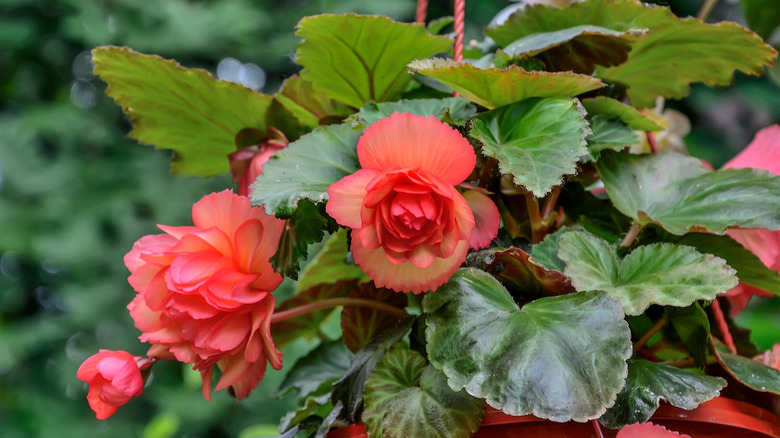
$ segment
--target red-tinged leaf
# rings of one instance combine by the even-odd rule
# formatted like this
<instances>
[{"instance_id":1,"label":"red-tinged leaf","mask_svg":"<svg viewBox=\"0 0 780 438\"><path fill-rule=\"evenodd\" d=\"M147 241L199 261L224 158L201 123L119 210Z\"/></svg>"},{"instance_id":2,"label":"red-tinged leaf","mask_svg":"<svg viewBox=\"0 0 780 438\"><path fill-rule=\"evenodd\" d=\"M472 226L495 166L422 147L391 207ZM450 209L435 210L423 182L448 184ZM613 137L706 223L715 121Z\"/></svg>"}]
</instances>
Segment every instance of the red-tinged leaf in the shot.
<instances>
[{"instance_id":1,"label":"red-tinged leaf","mask_svg":"<svg viewBox=\"0 0 780 438\"><path fill-rule=\"evenodd\" d=\"M302 126L312 129L317 126L336 122L353 113L349 107L329 97L324 93L316 90L311 82L299 76L293 76L286 79L283 83L280 92L273 96L278 101L299 120Z\"/></svg>"},{"instance_id":2,"label":"red-tinged leaf","mask_svg":"<svg viewBox=\"0 0 780 438\"><path fill-rule=\"evenodd\" d=\"M510 104L525 99L535 97L571 97L603 87L605 84L593 77L567 72L552 73L541 71L528 72L516 66L510 66L506 69L492 68L482 69L470 64L441 59L430 59L410 63L409 68L416 72L433 78L456 91L469 100L490 109Z\"/></svg>"},{"instance_id":3,"label":"red-tinged leaf","mask_svg":"<svg viewBox=\"0 0 780 438\"><path fill-rule=\"evenodd\" d=\"M494 274L505 286L513 290L519 290L531 297L560 295L575 291L570 281L561 272L549 269L538 263L527 252L515 247L502 250L490 249L475 253L469 257L468 262L484 270L492 272L502 265L503 270Z\"/></svg>"},{"instance_id":4,"label":"red-tinged leaf","mask_svg":"<svg viewBox=\"0 0 780 438\"><path fill-rule=\"evenodd\" d=\"M341 317L341 324L344 342L353 353L359 351L380 333L397 325L402 320L397 316L371 308L352 306L346 306L342 312ZM348 297L378 300L403 310L407 305L406 295L388 289L375 287L373 283L365 283L349 292Z\"/></svg>"}]
</instances>

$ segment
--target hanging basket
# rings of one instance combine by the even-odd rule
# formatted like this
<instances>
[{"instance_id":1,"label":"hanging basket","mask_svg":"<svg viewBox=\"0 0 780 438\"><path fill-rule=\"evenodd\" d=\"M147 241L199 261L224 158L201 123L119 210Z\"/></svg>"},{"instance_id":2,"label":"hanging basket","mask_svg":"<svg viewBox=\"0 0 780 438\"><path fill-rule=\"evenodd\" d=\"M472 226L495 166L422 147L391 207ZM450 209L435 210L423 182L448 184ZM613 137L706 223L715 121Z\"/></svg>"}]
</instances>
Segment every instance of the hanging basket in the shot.
<instances>
[{"instance_id":1,"label":"hanging basket","mask_svg":"<svg viewBox=\"0 0 780 438\"><path fill-rule=\"evenodd\" d=\"M719 397L704 403L694 410L686 410L663 404L651 418L652 422L683 434L687 434L695 438L780 438L780 418L768 411L747 403L726 398ZM492 408L488 407L480 429L475 433L474 438L512 438L520 436L524 438L584 438L597 436L591 422L581 423L574 422L558 423L532 416L511 416ZM329 432L327 438L368 438L363 424L356 424ZM618 431L602 428L605 438L615 437Z\"/></svg>"}]
</instances>

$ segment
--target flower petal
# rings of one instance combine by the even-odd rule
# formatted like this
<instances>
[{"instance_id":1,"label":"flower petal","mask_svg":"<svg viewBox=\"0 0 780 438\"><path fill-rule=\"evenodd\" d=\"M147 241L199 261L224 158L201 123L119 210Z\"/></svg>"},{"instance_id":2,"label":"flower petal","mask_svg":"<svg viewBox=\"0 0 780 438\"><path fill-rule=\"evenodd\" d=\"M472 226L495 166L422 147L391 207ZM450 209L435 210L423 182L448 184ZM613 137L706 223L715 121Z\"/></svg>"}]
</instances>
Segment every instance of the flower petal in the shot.
<instances>
[{"instance_id":1,"label":"flower petal","mask_svg":"<svg viewBox=\"0 0 780 438\"><path fill-rule=\"evenodd\" d=\"M747 147L731 160L722 168L754 168L767 170L780 176L780 125L775 124L758 132L753 140Z\"/></svg>"},{"instance_id":2,"label":"flower petal","mask_svg":"<svg viewBox=\"0 0 780 438\"><path fill-rule=\"evenodd\" d=\"M460 241L452 256L445 258L436 258L427 268L419 268L410 261L396 264L390 261L382 248L374 249L364 248L357 239L353 239L351 247L355 261L374 281L376 286L389 288L399 292L408 292L419 293L435 289L446 282L464 261L468 250L468 242L464 240Z\"/></svg>"},{"instance_id":3,"label":"flower petal","mask_svg":"<svg viewBox=\"0 0 780 438\"><path fill-rule=\"evenodd\" d=\"M475 225L472 231L469 243L471 248L476 249L487 247L497 235L500 224L500 214L494 202L486 195L475 190L466 190L463 195L472 211L475 221Z\"/></svg>"},{"instance_id":4,"label":"flower petal","mask_svg":"<svg viewBox=\"0 0 780 438\"><path fill-rule=\"evenodd\" d=\"M447 124L440 122L432 115L427 118L406 113L396 113L371 125L360 138L357 147L358 157L362 168L382 170L393 168L406 168L419 166L423 170L429 172L452 185L458 184L465 180L473 171L476 161L476 157L472 147L466 139Z\"/></svg>"},{"instance_id":5,"label":"flower petal","mask_svg":"<svg viewBox=\"0 0 780 438\"><path fill-rule=\"evenodd\" d=\"M355 173L343 178L328 188L328 201L326 205L326 212L340 224L355 229L362 227L361 214L364 199L367 193L366 188L369 182L382 173L375 170L365 169L361 169Z\"/></svg>"}]
</instances>

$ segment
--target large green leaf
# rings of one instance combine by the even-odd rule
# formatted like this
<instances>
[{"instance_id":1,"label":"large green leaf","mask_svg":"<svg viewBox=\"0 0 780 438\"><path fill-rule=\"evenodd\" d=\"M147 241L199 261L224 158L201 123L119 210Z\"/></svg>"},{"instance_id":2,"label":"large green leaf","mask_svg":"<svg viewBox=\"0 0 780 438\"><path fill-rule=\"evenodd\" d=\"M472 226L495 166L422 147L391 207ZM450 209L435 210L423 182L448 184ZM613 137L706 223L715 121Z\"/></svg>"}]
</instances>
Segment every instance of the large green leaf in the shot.
<instances>
[{"instance_id":1,"label":"large green leaf","mask_svg":"<svg viewBox=\"0 0 780 438\"><path fill-rule=\"evenodd\" d=\"M487 34L501 46L505 46L518 39L534 33L556 31L582 25L602 26L618 31L628 31L632 29L648 29L647 38L635 42L627 60L618 66L597 68L597 76L606 80L626 84L632 105L643 108L652 106L656 96L678 99L686 96L690 90L689 83L703 82L709 85L729 85L733 80L733 72L737 70L747 74L761 75L765 65L769 65L777 53L756 35L734 23L726 22L710 25L693 18L679 19L666 7L646 5L637 0L590 0L562 8L535 6L525 8L512 15L507 22L496 28L487 30Z\"/></svg>"},{"instance_id":2,"label":"large green leaf","mask_svg":"<svg viewBox=\"0 0 780 438\"><path fill-rule=\"evenodd\" d=\"M349 123L320 127L302 137L274 155L263 167L263 172L252 186L251 201L254 206L264 205L267 213L283 218L291 217L300 199L306 198L316 203L327 201L327 189L334 183L358 170L359 166L356 150L357 142L363 131L353 129Z\"/></svg>"},{"instance_id":3,"label":"large green leaf","mask_svg":"<svg viewBox=\"0 0 780 438\"><path fill-rule=\"evenodd\" d=\"M757 169L723 169L712 172L708 171L698 159L669 151L646 155L632 155L626 152L603 151L597 166L608 194L617 209L643 224L655 222L673 234L682 235L694 227L703 227L712 232L721 234L729 227L780 229L780 178L769 172Z\"/></svg>"},{"instance_id":4,"label":"large green leaf","mask_svg":"<svg viewBox=\"0 0 780 438\"><path fill-rule=\"evenodd\" d=\"M356 265L347 261L348 252L347 229L340 229L330 235L322 248L306 265L300 273L297 288L302 291L317 285L327 283L334 283L343 280L351 280L368 281L367 275Z\"/></svg>"},{"instance_id":5,"label":"large green leaf","mask_svg":"<svg viewBox=\"0 0 780 438\"><path fill-rule=\"evenodd\" d=\"M760 362L722 350L713 345L713 349L719 362L730 375L743 384L757 391L780 394L780 370L767 366Z\"/></svg>"},{"instance_id":6,"label":"large green leaf","mask_svg":"<svg viewBox=\"0 0 780 438\"><path fill-rule=\"evenodd\" d=\"M600 422L609 428L617 428L629 424L647 422L660 405L660 399L672 405L687 410L696 408L699 404L718 396L722 388L726 386L726 382L723 378L699 375L674 367L655 363L641 359L630 359L628 363L628 374L625 387L618 396L615 405L611 408L600 418Z\"/></svg>"},{"instance_id":7,"label":"large green leaf","mask_svg":"<svg viewBox=\"0 0 780 438\"><path fill-rule=\"evenodd\" d=\"M300 398L307 397L318 389L322 384L332 380L334 381L344 376L354 356L340 340L324 342L305 356L298 360L289 370L279 389L279 395L292 390L296 390L296 397Z\"/></svg>"},{"instance_id":8,"label":"large green leaf","mask_svg":"<svg viewBox=\"0 0 780 438\"><path fill-rule=\"evenodd\" d=\"M631 356L632 349L629 329L619 304L602 292L591 291L535 300L520 309L500 283L484 271L470 268L459 270L448 282L434 293L426 294L422 307L427 316L427 350L430 363L447 376L449 386L455 390L465 389L469 394L486 399L488 404L511 415L532 415L560 422L572 420L583 421L601 416L614 402L615 397L624 385L627 368L625 361Z\"/></svg>"},{"instance_id":9,"label":"large green leaf","mask_svg":"<svg viewBox=\"0 0 780 438\"><path fill-rule=\"evenodd\" d=\"M429 34L423 25L400 23L382 16L361 16L353 14L337 15L325 14L303 18L299 23L296 35L304 39L298 46L296 62L304 67L300 74L304 78L314 84L315 88L338 100L357 108L371 101L379 102L392 100L405 89L411 79L407 72L406 66L411 60L427 58L435 54L450 51L452 42L447 38Z\"/></svg>"},{"instance_id":10,"label":"large green leaf","mask_svg":"<svg viewBox=\"0 0 780 438\"><path fill-rule=\"evenodd\" d=\"M736 270L740 282L750 285L780 296L780 274L775 270L768 267L754 254L727 235L721 236L703 233L690 233L683 236L676 243L695 247L699 252L710 253L726 260L729 265Z\"/></svg>"},{"instance_id":11,"label":"large green leaf","mask_svg":"<svg viewBox=\"0 0 780 438\"><path fill-rule=\"evenodd\" d=\"M633 30L622 32L602 27L590 25L582 25L556 31L536 33L522 37L506 46L503 50L506 54L515 57L534 57L544 63L548 70L555 71L572 71L576 73L589 74L593 73L597 65L610 66L621 64L626 60L634 42L644 37L646 32L642 30Z\"/></svg>"},{"instance_id":12,"label":"large green leaf","mask_svg":"<svg viewBox=\"0 0 780 438\"><path fill-rule=\"evenodd\" d=\"M315 90L313 84L300 76L291 76L284 81L279 92L273 97L278 101L300 121L301 125L311 129L322 124L329 124L328 122L351 115L353 111L345 105L328 97L325 93Z\"/></svg>"},{"instance_id":13,"label":"large green leaf","mask_svg":"<svg viewBox=\"0 0 780 438\"><path fill-rule=\"evenodd\" d=\"M462 126L476 114L476 108L467 99L458 97L439 99L406 99L393 102L373 103L366 104L352 119L356 125L362 128L366 128L380 119L387 117L396 112L403 113L410 113L415 115L427 117L432 115L441 120Z\"/></svg>"},{"instance_id":14,"label":"large green leaf","mask_svg":"<svg viewBox=\"0 0 780 438\"><path fill-rule=\"evenodd\" d=\"M734 270L728 266L724 260L709 254L701 254L691 247L664 243L641 246L635 249L620 262L615 255L615 247L606 241L586 232L574 231L562 235L558 256L567 264L564 274L571 279L573 285L578 291L603 290L619 301L628 315L639 315L652 304L685 307L700 299L712 299L718 294L728 291L738 283Z\"/></svg>"},{"instance_id":15,"label":"large green leaf","mask_svg":"<svg viewBox=\"0 0 780 438\"><path fill-rule=\"evenodd\" d=\"M244 128L253 128L264 134L266 127L266 117L272 98L235 83L218 80L205 70L184 68L174 61L139 53L125 47L99 47L92 51L95 73L109 84L106 91L132 120L133 126L130 136L142 143L174 151L172 172L210 176L230 171L227 155L236 150L236 137Z\"/></svg>"},{"instance_id":16,"label":"large green leaf","mask_svg":"<svg viewBox=\"0 0 780 438\"><path fill-rule=\"evenodd\" d=\"M621 150L630 145L640 143L639 138L630 126L619 120L598 114L588 118L591 126L592 134L586 137L588 148L593 158L597 157L599 152L604 149Z\"/></svg>"},{"instance_id":17,"label":"large green leaf","mask_svg":"<svg viewBox=\"0 0 780 438\"><path fill-rule=\"evenodd\" d=\"M394 328L386 331L374 339L355 355L349 369L342 379L334 383L331 400L334 405L343 404L344 409L340 416L350 422L355 422L358 409L363 400L363 394L365 383L377 363L391 347L403 339L409 332L415 320L410 317L400 323Z\"/></svg>"},{"instance_id":18,"label":"large green leaf","mask_svg":"<svg viewBox=\"0 0 780 438\"><path fill-rule=\"evenodd\" d=\"M409 63L409 67L416 72L433 78L457 91L464 97L489 109L495 108L533 97L573 97L605 86L601 81L593 77L566 72L553 73L540 71L528 72L516 66L510 66L505 69L491 68L482 69L467 63L457 63L451 60L431 59Z\"/></svg>"},{"instance_id":19,"label":"large green leaf","mask_svg":"<svg viewBox=\"0 0 780 438\"><path fill-rule=\"evenodd\" d=\"M617 118L635 130L650 131L659 131L664 129L654 121L644 115L634 108L624 104L617 100L603 96L582 99L581 102L587 111L589 115L603 115L613 118Z\"/></svg>"},{"instance_id":20,"label":"large green leaf","mask_svg":"<svg viewBox=\"0 0 780 438\"><path fill-rule=\"evenodd\" d=\"M416 437L469 438L478 428L485 410L484 401L473 397L464 391L455 392L447 386L446 377L439 371L430 366L420 354L411 350L394 349L390 351L379 361L366 382L364 395L366 404L362 417L370 438L403 438Z\"/></svg>"},{"instance_id":21,"label":"large green leaf","mask_svg":"<svg viewBox=\"0 0 780 438\"><path fill-rule=\"evenodd\" d=\"M590 132L583 109L576 100L564 98L534 98L525 100L484 113L474 120L470 135L483 143L483 154L497 158L501 173L512 175L516 184L523 186L538 197L543 197L555 186L560 184L564 175L575 173L576 163L582 155L587 154L585 138Z\"/></svg>"}]
</instances>

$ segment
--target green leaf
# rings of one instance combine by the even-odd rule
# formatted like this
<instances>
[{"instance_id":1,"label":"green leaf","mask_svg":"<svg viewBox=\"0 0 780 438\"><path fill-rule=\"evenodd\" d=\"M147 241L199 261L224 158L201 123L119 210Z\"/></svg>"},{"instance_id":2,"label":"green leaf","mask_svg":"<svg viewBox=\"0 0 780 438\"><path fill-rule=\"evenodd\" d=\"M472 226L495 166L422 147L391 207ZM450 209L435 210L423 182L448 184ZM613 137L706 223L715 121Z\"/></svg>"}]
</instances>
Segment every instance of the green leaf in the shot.
<instances>
[{"instance_id":1,"label":"green leaf","mask_svg":"<svg viewBox=\"0 0 780 438\"><path fill-rule=\"evenodd\" d=\"M470 135L483 143L483 154L497 159L501 173L512 175L516 184L523 186L538 197L544 196L555 186L560 184L564 175L575 173L576 163L582 155L587 154L585 138L590 132L583 109L576 100L562 98L536 98L525 100L484 113L474 120Z\"/></svg>"},{"instance_id":2,"label":"green leaf","mask_svg":"<svg viewBox=\"0 0 780 438\"><path fill-rule=\"evenodd\" d=\"M689 83L703 82L709 85L729 85L733 80L733 72L737 70L747 74L761 75L765 65L769 65L777 54L771 47L763 43L758 36L734 23L726 22L710 25L693 18L676 18L667 7L645 5L638 0L591 0L560 8L536 6L523 9L512 15L503 25L485 32L501 46L505 46L518 39L534 33L556 31L582 25L602 26L619 31L628 31L632 29L648 29L647 38L634 42L625 62L613 67L598 67L596 75L604 80L626 84L632 105L641 108L652 107L656 96L677 99L685 97L690 91Z\"/></svg>"},{"instance_id":3,"label":"green leaf","mask_svg":"<svg viewBox=\"0 0 780 438\"><path fill-rule=\"evenodd\" d=\"M396 438L423 437L436 437L469 438L479 428L485 409L484 401L471 396L464 391L454 392L447 386L446 377L440 372L431 367L419 353L409 350L395 349L388 352L378 363L366 382L364 395L366 406L362 416L369 437Z\"/></svg>"},{"instance_id":4,"label":"green leaf","mask_svg":"<svg viewBox=\"0 0 780 438\"><path fill-rule=\"evenodd\" d=\"M228 155L236 150L235 138L244 128L253 128L264 134L266 127L266 117L273 98L235 83L218 80L205 70L184 68L174 61L155 56L141 54L127 48L106 46L94 49L92 53L95 73L109 85L106 91L131 119L134 126L130 136L142 143L174 151L172 169L176 173L207 176L230 172Z\"/></svg>"},{"instance_id":5,"label":"green leaf","mask_svg":"<svg viewBox=\"0 0 780 438\"><path fill-rule=\"evenodd\" d=\"M780 370L767 366L760 362L722 350L713 346L718 361L731 376L743 384L757 391L780 394Z\"/></svg>"},{"instance_id":6,"label":"green leaf","mask_svg":"<svg viewBox=\"0 0 780 438\"><path fill-rule=\"evenodd\" d=\"M267 213L282 218L291 217L297 207L299 200L305 198L317 203L326 202L328 187L346 176L350 175L360 169L356 151L357 142L363 131L353 130L349 123L319 127L302 137L274 155L263 167L263 172L252 185L251 201L254 206L264 205Z\"/></svg>"},{"instance_id":7,"label":"green leaf","mask_svg":"<svg viewBox=\"0 0 780 438\"><path fill-rule=\"evenodd\" d=\"M676 243L694 247L700 252L709 253L726 260L729 265L736 270L740 282L750 285L780 296L780 275L777 271L766 266L758 257L727 235L720 236L702 233L690 233L683 236Z\"/></svg>"},{"instance_id":8,"label":"green leaf","mask_svg":"<svg viewBox=\"0 0 780 438\"><path fill-rule=\"evenodd\" d=\"M543 241L533 246L532 245L530 256L538 263L544 266L548 269L563 272L566 266L565 262L558 257L558 253L560 245L560 239L562 235L571 229L564 227L555 232L546 235Z\"/></svg>"},{"instance_id":9,"label":"green leaf","mask_svg":"<svg viewBox=\"0 0 780 438\"><path fill-rule=\"evenodd\" d=\"M357 108L371 101L379 102L392 100L405 89L411 78L407 73L406 65L412 60L427 58L438 53L451 51L451 39L429 34L423 25L400 23L382 16L336 15L325 14L303 18L298 25L296 35L304 39L298 46L296 62L304 67L300 74L322 92L353 107Z\"/></svg>"},{"instance_id":10,"label":"green leaf","mask_svg":"<svg viewBox=\"0 0 780 438\"><path fill-rule=\"evenodd\" d=\"M597 157L599 152L604 149L621 150L630 145L635 144L640 142L639 138L631 128L623 122L606 116L597 114L589 119L592 132L586 139L591 156Z\"/></svg>"},{"instance_id":11,"label":"green leaf","mask_svg":"<svg viewBox=\"0 0 780 438\"><path fill-rule=\"evenodd\" d=\"M725 169L709 172L698 159L669 151L641 156L604 150L597 164L598 170L608 194L617 209L643 224L654 222L673 234L681 235L696 227L703 227L712 232L721 234L730 226L780 230L780 178L769 172L757 169Z\"/></svg>"},{"instance_id":12,"label":"green leaf","mask_svg":"<svg viewBox=\"0 0 780 438\"><path fill-rule=\"evenodd\" d=\"M589 115L602 115L614 118L617 118L635 130L648 131L660 131L664 128L634 108L624 104L617 100L603 96L597 97L582 99L581 102L587 111Z\"/></svg>"},{"instance_id":13,"label":"green leaf","mask_svg":"<svg viewBox=\"0 0 780 438\"><path fill-rule=\"evenodd\" d=\"M285 320L272 325L272 331L274 342L278 348L300 337L314 338L318 334L320 327L337 309L328 308ZM321 284L313 288L300 292L293 297L279 304L275 310L275 313L326 299L344 297L357 286L356 281L342 281L332 284Z\"/></svg>"},{"instance_id":14,"label":"green leaf","mask_svg":"<svg viewBox=\"0 0 780 438\"><path fill-rule=\"evenodd\" d=\"M466 264L471 267L475 267L493 274L502 284L513 292L520 293L526 298L535 299L543 296L560 295L572 292L573 288L570 281L560 271L551 270L534 260L529 254L522 250L511 246L509 249L493 248L472 253L467 256Z\"/></svg>"},{"instance_id":15,"label":"green leaf","mask_svg":"<svg viewBox=\"0 0 780 438\"><path fill-rule=\"evenodd\" d=\"M674 367L655 363L641 359L630 359L628 363L628 374L625 387L618 396L615 405L611 408L600 418L600 422L610 428L616 428L635 423L643 423L649 420L658 408L661 400L680 408L688 410L696 408L699 404L718 396L722 388L726 386L726 382L723 378L699 375Z\"/></svg>"},{"instance_id":16,"label":"green leaf","mask_svg":"<svg viewBox=\"0 0 780 438\"><path fill-rule=\"evenodd\" d=\"M706 365L706 361L708 352L708 341L710 334L710 324L706 313L697 302L690 306L683 308L666 307L665 310L667 317L677 334L688 349L697 366L702 368Z\"/></svg>"},{"instance_id":17,"label":"green leaf","mask_svg":"<svg viewBox=\"0 0 780 438\"><path fill-rule=\"evenodd\" d=\"M456 91L469 100L490 109L503 106L533 97L571 97L603 87L603 83L598 79L588 76L565 72L553 73L540 71L528 72L516 66L510 66L505 69L491 68L480 68L467 63L457 63L451 60L432 59L411 62L408 67L419 73L433 78Z\"/></svg>"},{"instance_id":18,"label":"green leaf","mask_svg":"<svg viewBox=\"0 0 780 438\"><path fill-rule=\"evenodd\" d=\"M321 395L306 397L297 409L288 413L281 418L279 425L279 430L285 431L285 434L277 436L274 438L295 437L299 429L309 430L321 427L322 421L334 409L330 403L330 385L325 388L329 391Z\"/></svg>"},{"instance_id":19,"label":"green leaf","mask_svg":"<svg viewBox=\"0 0 780 438\"><path fill-rule=\"evenodd\" d=\"M685 307L700 299L712 299L718 294L728 291L738 283L734 270L727 265L724 260L709 254L701 254L691 247L664 243L652 244L638 247L621 261L616 258L615 247L604 240L585 232L575 231L562 235L558 256L567 264L564 274L571 279L573 285L578 291L603 290L619 301L628 315L639 315L652 304L669 305L679 307Z\"/></svg>"},{"instance_id":20,"label":"green leaf","mask_svg":"<svg viewBox=\"0 0 780 438\"><path fill-rule=\"evenodd\" d=\"M359 351L380 333L395 326L400 322L401 318L383 311L365 307L347 306L341 313L341 325L343 336L343 341L352 353ZM350 292L347 297L368 299L385 303L402 309L406 308L408 302L405 294L396 292L390 289L378 288L372 282L361 285Z\"/></svg>"},{"instance_id":21,"label":"green leaf","mask_svg":"<svg viewBox=\"0 0 780 438\"><path fill-rule=\"evenodd\" d=\"M315 392L323 383L339 379L345 375L354 356L340 340L323 343L296 362L289 370L278 391L280 395L295 389L297 398L304 398Z\"/></svg>"},{"instance_id":22,"label":"green leaf","mask_svg":"<svg viewBox=\"0 0 780 438\"><path fill-rule=\"evenodd\" d=\"M772 35L774 30L780 25L780 4L775 0L741 0L742 7L748 24L751 30L755 32L765 40L769 40Z\"/></svg>"},{"instance_id":23,"label":"green leaf","mask_svg":"<svg viewBox=\"0 0 780 438\"><path fill-rule=\"evenodd\" d=\"M351 423L356 422L357 409L363 400L363 390L367 379L377 363L386 353L389 348L403 339L409 332L416 318L407 318L392 329L384 332L373 340L355 355L349 369L343 378L334 383L331 400L334 405L343 404L344 410L339 416Z\"/></svg>"},{"instance_id":24,"label":"green leaf","mask_svg":"<svg viewBox=\"0 0 780 438\"><path fill-rule=\"evenodd\" d=\"M476 114L476 109L467 99L451 97L440 99L418 99L379 103L370 103L361 108L359 112L351 118L353 125L364 129L381 119L389 116L396 112L403 113L404 112L426 117L433 115L440 120L462 126Z\"/></svg>"},{"instance_id":25,"label":"green leaf","mask_svg":"<svg viewBox=\"0 0 780 438\"><path fill-rule=\"evenodd\" d=\"M347 233L346 229L339 229L330 236L316 256L309 261L300 273L297 286L298 290L305 290L320 284L333 283L344 280L357 280L361 282L368 281L368 277L356 264L347 261L348 251Z\"/></svg>"},{"instance_id":26,"label":"green leaf","mask_svg":"<svg viewBox=\"0 0 780 438\"><path fill-rule=\"evenodd\" d=\"M427 28L428 32L432 34L437 35L441 33L441 31L449 25L454 23L454 17L450 16L446 16L438 18L432 20L428 23Z\"/></svg>"},{"instance_id":27,"label":"green leaf","mask_svg":"<svg viewBox=\"0 0 780 438\"><path fill-rule=\"evenodd\" d=\"M315 205L307 198L298 203L298 207L286 222L281 234L276 253L269 260L276 271L287 277L297 280L300 267L300 262L308 256L308 248L310 244L320 242L327 232L334 232L339 225L324 212L324 204Z\"/></svg>"},{"instance_id":28,"label":"green leaf","mask_svg":"<svg viewBox=\"0 0 780 438\"><path fill-rule=\"evenodd\" d=\"M273 96L278 101L300 121L301 125L311 129L322 124L330 124L329 122L345 117L353 113L351 109L345 105L328 97L325 93L320 92L315 89L312 83L299 76L292 76L284 80L280 92Z\"/></svg>"},{"instance_id":29,"label":"green leaf","mask_svg":"<svg viewBox=\"0 0 780 438\"><path fill-rule=\"evenodd\" d=\"M602 292L592 291L536 300L519 309L503 286L493 277L481 270L471 268L460 270L443 286L434 293L426 294L422 307L427 316L427 350L430 363L447 376L449 386L455 390L463 388L473 396L485 398L489 405L511 415L533 415L559 422L588 420L600 417L614 402L614 398L624 385L627 368L626 361L632 354L629 329L619 304Z\"/></svg>"},{"instance_id":30,"label":"green leaf","mask_svg":"<svg viewBox=\"0 0 780 438\"><path fill-rule=\"evenodd\" d=\"M503 48L503 52L512 57L533 57L544 62L545 66L552 71L569 71L589 75L593 73L597 65L610 66L617 65L625 62L632 47L632 44L646 36L646 30L631 30L624 32L617 31L603 27L588 25L582 25L550 32L541 32L528 35L514 41Z\"/></svg>"}]
</instances>

